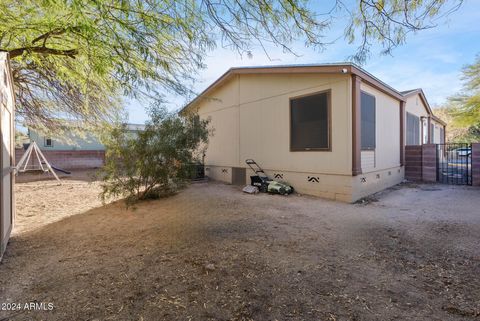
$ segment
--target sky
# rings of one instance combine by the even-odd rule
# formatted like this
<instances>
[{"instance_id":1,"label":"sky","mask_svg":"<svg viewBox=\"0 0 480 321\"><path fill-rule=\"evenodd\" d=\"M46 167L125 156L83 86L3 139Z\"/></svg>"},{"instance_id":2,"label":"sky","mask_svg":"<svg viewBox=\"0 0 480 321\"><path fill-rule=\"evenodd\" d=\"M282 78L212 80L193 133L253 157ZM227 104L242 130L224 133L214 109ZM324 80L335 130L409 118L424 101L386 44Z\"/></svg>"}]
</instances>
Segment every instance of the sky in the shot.
<instances>
[{"instance_id":1,"label":"sky","mask_svg":"<svg viewBox=\"0 0 480 321\"><path fill-rule=\"evenodd\" d=\"M474 62L475 56L480 53L480 0L466 0L461 8L444 19L440 20L437 27L409 35L405 44L395 49L391 55L381 55L379 48L373 48L371 57L361 67L399 91L417 88L423 89L430 104L434 108L443 104L447 98L460 90L462 85L461 76L462 67ZM339 18L329 31L328 38L337 40L321 52L305 47L301 41L291 46L298 56L288 53L283 53L281 48L268 48L269 58L259 48L252 50L252 57L242 56L228 49L218 48L211 52L205 60L206 68L198 72L198 80L195 84L194 90L200 92L207 87L231 67L269 65L331 63L348 61L348 57L353 54L358 44L349 45L342 37L345 22ZM126 107L130 123L144 123L148 118L145 110L146 102L128 101ZM170 95L166 99L170 101L169 108L175 111L186 103L185 98Z\"/></svg>"}]
</instances>

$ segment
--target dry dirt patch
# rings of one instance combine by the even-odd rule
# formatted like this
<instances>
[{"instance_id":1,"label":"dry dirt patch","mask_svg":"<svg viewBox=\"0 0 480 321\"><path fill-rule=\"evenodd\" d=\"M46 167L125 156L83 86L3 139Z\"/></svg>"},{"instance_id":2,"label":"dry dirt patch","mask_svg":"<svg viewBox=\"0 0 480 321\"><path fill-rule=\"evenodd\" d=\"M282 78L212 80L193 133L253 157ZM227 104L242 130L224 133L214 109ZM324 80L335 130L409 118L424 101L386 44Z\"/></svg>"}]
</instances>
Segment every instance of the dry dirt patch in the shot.
<instances>
[{"instance_id":1,"label":"dry dirt patch","mask_svg":"<svg viewBox=\"0 0 480 321\"><path fill-rule=\"evenodd\" d=\"M480 251L477 246L480 238L480 191L476 189L455 189L440 186L434 190L403 188L379 195L377 202L366 205L351 205L302 196L245 195L236 187L209 183L193 185L174 197L140 204L135 211L125 209L121 201L101 207L93 184L84 189L56 187L51 191L65 201L43 208L30 217L23 215L23 229L15 234L0 267L0 302L28 302L35 300L54 303L54 311L0 312L0 316L15 320L375 320L478 320L480 316ZM33 213L36 202L28 202L45 193L44 189L29 191L30 197L20 196L24 213ZM56 216L51 222L43 225L41 217Z\"/></svg>"}]
</instances>

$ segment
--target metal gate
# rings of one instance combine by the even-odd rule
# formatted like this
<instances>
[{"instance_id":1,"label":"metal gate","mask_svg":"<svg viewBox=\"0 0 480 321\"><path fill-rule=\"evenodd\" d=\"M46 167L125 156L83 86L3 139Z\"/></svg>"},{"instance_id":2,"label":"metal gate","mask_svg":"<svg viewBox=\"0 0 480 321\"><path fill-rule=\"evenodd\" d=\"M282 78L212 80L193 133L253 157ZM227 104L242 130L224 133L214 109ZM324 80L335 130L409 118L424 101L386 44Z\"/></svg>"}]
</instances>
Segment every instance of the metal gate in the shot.
<instances>
[{"instance_id":1,"label":"metal gate","mask_svg":"<svg viewBox=\"0 0 480 321\"><path fill-rule=\"evenodd\" d=\"M4 252L12 229L14 217L13 179L12 166L14 166L14 115L14 97L10 70L8 61L8 57L6 53L0 53L0 139L2 145L0 149L0 166L1 170L0 181L0 260Z\"/></svg>"},{"instance_id":2,"label":"metal gate","mask_svg":"<svg viewBox=\"0 0 480 321\"><path fill-rule=\"evenodd\" d=\"M437 181L441 183L455 185L472 185L472 146L468 143L447 143L443 144L437 144Z\"/></svg>"}]
</instances>

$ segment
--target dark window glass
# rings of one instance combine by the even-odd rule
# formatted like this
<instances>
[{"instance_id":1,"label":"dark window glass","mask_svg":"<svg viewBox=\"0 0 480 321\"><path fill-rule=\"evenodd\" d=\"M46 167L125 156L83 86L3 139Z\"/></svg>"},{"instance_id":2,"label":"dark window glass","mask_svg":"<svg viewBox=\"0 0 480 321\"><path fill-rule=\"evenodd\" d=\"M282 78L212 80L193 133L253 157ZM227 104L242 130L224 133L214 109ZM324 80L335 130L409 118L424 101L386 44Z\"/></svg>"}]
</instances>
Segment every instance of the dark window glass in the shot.
<instances>
[{"instance_id":1,"label":"dark window glass","mask_svg":"<svg viewBox=\"0 0 480 321\"><path fill-rule=\"evenodd\" d=\"M53 147L53 142L51 138L45 138L45 142L44 146L47 147Z\"/></svg>"},{"instance_id":2,"label":"dark window glass","mask_svg":"<svg viewBox=\"0 0 480 321\"><path fill-rule=\"evenodd\" d=\"M440 128L440 143L443 144L445 143L444 138L444 128Z\"/></svg>"},{"instance_id":3,"label":"dark window glass","mask_svg":"<svg viewBox=\"0 0 480 321\"><path fill-rule=\"evenodd\" d=\"M406 139L406 145L419 145L420 143L420 121L419 117L416 116L407 112L406 115L407 128Z\"/></svg>"},{"instance_id":4,"label":"dark window glass","mask_svg":"<svg viewBox=\"0 0 480 321\"><path fill-rule=\"evenodd\" d=\"M291 99L290 103L291 113L291 150L298 150L323 149L329 149L329 107L330 94L326 92L324 93L316 94L309 96L299 98Z\"/></svg>"},{"instance_id":5,"label":"dark window glass","mask_svg":"<svg viewBox=\"0 0 480 321\"><path fill-rule=\"evenodd\" d=\"M362 150L370 150L375 149L376 145L376 118L375 101L375 97L366 93L362 92L361 95L361 144Z\"/></svg>"},{"instance_id":6,"label":"dark window glass","mask_svg":"<svg viewBox=\"0 0 480 321\"><path fill-rule=\"evenodd\" d=\"M434 129L434 127L435 129L434 124L432 124L430 125L431 131L431 138L430 143L432 143L433 145L434 141L434 131L435 133Z\"/></svg>"}]
</instances>

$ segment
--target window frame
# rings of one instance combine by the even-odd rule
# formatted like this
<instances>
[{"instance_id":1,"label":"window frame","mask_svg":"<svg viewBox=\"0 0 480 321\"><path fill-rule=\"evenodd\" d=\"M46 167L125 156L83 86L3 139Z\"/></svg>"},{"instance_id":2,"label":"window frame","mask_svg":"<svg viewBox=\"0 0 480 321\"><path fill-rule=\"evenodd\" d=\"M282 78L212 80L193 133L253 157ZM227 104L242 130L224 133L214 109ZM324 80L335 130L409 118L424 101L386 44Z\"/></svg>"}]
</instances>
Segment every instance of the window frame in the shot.
<instances>
[{"instance_id":1,"label":"window frame","mask_svg":"<svg viewBox=\"0 0 480 321\"><path fill-rule=\"evenodd\" d=\"M405 124L406 122L405 131L405 145L408 146L417 146L422 145L422 139L421 135L422 127L422 121L421 117L407 111L405 113ZM408 128L409 122L409 117L413 117L417 120L418 128L417 132L418 136L418 143L416 143L412 145L408 144L409 132ZM414 137L415 139L415 134Z\"/></svg>"},{"instance_id":2,"label":"window frame","mask_svg":"<svg viewBox=\"0 0 480 321\"><path fill-rule=\"evenodd\" d=\"M434 123L432 122L430 125L430 144L435 144L435 129L436 127Z\"/></svg>"},{"instance_id":3,"label":"window frame","mask_svg":"<svg viewBox=\"0 0 480 321\"><path fill-rule=\"evenodd\" d=\"M331 140L332 135L331 130L332 132L332 120L331 109L332 111L331 104L332 106L331 100L332 92L331 88L326 90L318 91L292 97L289 97L289 144L290 152L332 152L332 138ZM311 96L319 95L322 94L327 94L327 142L328 146L320 148L293 148L292 143L292 101L298 99Z\"/></svg>"},{"instance_id":4,"label":"window frame","mask_svg":"<svg viewBox=\"0 0 480 321\"><path fill-rule=\"evenodd\" d=\"M51 148L55 147L54 146L53 139L48 137L44 137L44 147ZM47 144L47 140L50 140L51 142L51 144L49 145Z\"/></svg>"},{"instance_id":5,"label":"window frame","mask_svg":"<svg viewBox=\"0 0 480 321\"><path fill-rule=\"evenodd\" d=\"M377 146L376 127L377 114L376 101L376 96L365 91L361 90L361 94L365 94L374 98L374 102L375 120L375 147L371 148L364 148L362 145L362 131L363 125L362 118L362 114L361 107L362 109L361 102L361 96L360 99L360 121L362 126L360 130L360 150L363 151L376 151Z\"/></svg>"}]
</instances>

